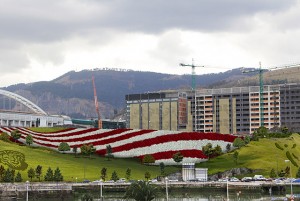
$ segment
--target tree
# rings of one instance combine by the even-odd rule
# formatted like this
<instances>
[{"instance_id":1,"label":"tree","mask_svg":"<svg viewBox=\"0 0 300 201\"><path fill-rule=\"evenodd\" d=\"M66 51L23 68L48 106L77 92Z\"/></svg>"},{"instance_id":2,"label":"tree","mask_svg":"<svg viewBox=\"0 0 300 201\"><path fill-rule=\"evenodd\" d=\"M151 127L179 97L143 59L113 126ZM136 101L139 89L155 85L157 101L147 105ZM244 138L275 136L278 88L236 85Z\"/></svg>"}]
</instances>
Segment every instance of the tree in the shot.
<instances>
[{"instance_id":1,"label":"tree","mask_svg":"<svg viewBox=\"0 0 300 201\"><path fill-rule=\"evenodd\" d=\"M107 168L103 167L101 170L101 178L104 182L106 180L107 174Z\"/></svg>"},{"instance_id":2,"label":"tree","mask_svg":"<svg viewBox=\"0 0 300 201\"><path fill-rule=\"evenodd\" d=\"M53 175L54 177L53 172L53 170L49 167L47 170L46 174L44 178L45 181L53 181Z\"/></svg>"},{"instance_id":3,"label":"tree","mask_svg":"<svg viewBox=\"0 0 300 201\"><path fill-rule=\"evenodd\" d=\"M165 174L165 165L162 161L159 165L160 165L160 172L163 177Z\"/></svg>"},{"instance_id":4,"label":"tree","mask_svg":"<svg viewBox=\"0 0 300 201\"><path fill-rule=\"evenodd\" d=\"M147 164L152 163L156 162L155 161L154 157L150 154L146 154L146 156L145 154L142 160L142 163Z\"/></svg>"},{"instance_id":5,"label":"tree","mask_svg":"<svg viewBox=\"0 0 300 201\"><path fill-rule=\"evenodd\" d=\"M208 158L208 159L213 155L214 151L214 150L211 143L206 143L208 144L202 147L202 151Z\"/></svg>"},{"instance_id":6,"label":"tree","mask_svg":"<svg viewBox=\"0 0 300 201\"><path fill-rule=\"evenodd\" d=\"M290 167L288 166L286 166L285 171L285 176L288 177L290 176Z\"/></svg>"},{"instance_id":7,"label":"tree","mask_svg":"<svg viewBox=\"0 0 300 201\"><path fill-rule=\"evenodd\" d=\"M136 181L138 182L134 182L126 189L126 193L125 194L124 199L133 199L137 201L150 201L156 198L160 194L160 190L159 186L151 184L148 183L150 182L144 181Z\"/></svg>"},{"instance_id":8,"label":"tree","mask_svg":"<svg viewBox=\"0 0 300 201\"><path fill-rule=\"evenodd\" d=\"M272 168L270 172L270 178L276 178L277 176L277 175L274 168Z\"/></svg>"},{"instance_id":9,"label":"tree","mask_svg":"<svg viewBox=\"0 0 300 201\"><path fill-rule=\"evenodd\" d=\"M172 157L175 162L178 163L182 162L183 158L183 154L182 156L181 152L176 152L178 153L175 153Z\"/></svg>"},{"instance_id":10,"label":"tree","mask_svg":"<svg viewBox=\"0 0 300 201\"><path fill-rule=\"evenodd\" d=\"M226 151L229 152L230 152L231 148L231 144L229 142L226 146Z\"/></svg>"},{"instance_id":11,"label":"tree","mask_svg":"<svg viewBox=\"0 0 300 201\"><path fill-rule=\"evenodd\" d=\"M87 145L85 144L80 147L81 151L82 154L85 155L89 155L89 158L91 158L91 156L96 150L93 146L92 144Z\"/></svg>"},{"instance_id":12,"label":"tree","mask_svg":"<svg viewBox=\"0 0 300 201\"><path fill-rule=\"evenodd\" d=\"M54 172L53 179L53 180L57 182L62 181L63 181L63 177L61 173L59 168L57 167Z\"/></svg>"},{"instance_id":13,"label":"tree","mask_svg":"<svg viewBox=\"0 0 300 201\"><path fill-rule=\"evenodd\" d=\"M253 136L253 137L258 139L259 138L263 138L268 136L268 129L266 127L262 126L260 127L256 130L254 131Z\"/></svg>"},{"instance_id":14,"label":"tree","mask_svg":"<svg viewBox=\"0 0 300 201\"><path fill-rule=\"evenodd\" d=\"M23 180L21 175L20 172L18 172L15 178L15 182L22 182L22 180Z\"/></svg>"},{"instance_id":15,"label":"tree","mask_svg":"<svg viewBox=\"0 0 300 201\"><path fill-rule=\"evenodd\" d=\"M281 126L281 131L283 134L287 134L289 131L288 127L284 126L282 128Z\"/></svg>"},{"instance_id":16,"label":"tree","mask_svg":"<svg viewBox=\"0 0 300 201\"><path fill-rule=\"evenodd\" d=\"M66 151L70 151L70 147L68 143L64 142L61 142L59 145L58 150L63 152L64 153Z\"/></svg>"},{"instance_id":17,"label":"tree","mask_svg":"<svg viewBox=\"0 0 300 201\"><path fill-rule=\"evenodd\" d=\"M14 140L16 143L21 136L21 132L20 134L19 130L15 130L11 132L11 136Z\"/></svg>"},{"instance_id":18,"label":"tree","mask_svg":"<svg viewBox=\"0 0 300 201\"><path fill-rule=\"evenodd\" d=\"M113 171L111 176L111 180L115 181L119 180L119 178L116 171Z\"/></svg>"},{"instance_id":19,"label":"tree","mask_svg":"<svg viewBox=\"0 0 300 201\"><path fill-rule=\"evenodd\" d=\"M4 166L1 165L0 168L0 182L4 181L3 180L5 170Z\"/></svg>"},{"instance_id":20,"label":"tree","mask_svg":"<svg viewBox=\"0 0 300 201\"><path fill-rule=\"evenodd\" d=\"M26 140L26 144L30 146L32 143L33 145L33 139L32 135L28 134L25 139Z\"/></svg>"},{"instance_id":21,"label":"tree","mask_svg":"<svg viewBox=\"0 0 300 201\"><path fill-rule=\"evenodd\" d=\"M10 183L14 181L14 170L10 170L8 167L4 172L3 179L4 182L10 182Z\"/></svg>"},{"instance_id":22,"label":"tree","mask_svg":"<svg viewBox=\"0 0 300 201\"><path fill-rule=\"evenodd\" d=\"M151 176L150 172L146 171L148 172L145 172L145 179L148 181L149 180Z\"/></svg>"},{"instance_id":23,"label":"tree","mask_svg":"<svg viewBox=\"0 0 300 201\"><path fill-rule=\"evenodd\" d=\"M91 159L91 155L95 153L96 152L96 148L94 148L93 144L90 144L89 147L90 147L89 154L90 159Z\"/></svg>"},{"instance_id":24,"label":"tree","mask_svg":"<svg viewBox=\"0 0 300 201\"><path fill-rule=\"evenodd\" d=\"M221 146L217 145L214 149L214 155L218 156L222 154L222 150Z\"/></svg>"},{"instance_id":25,"label":"tree","mask_svg":"<svg viewBox=\"0 0 300 201\"><path fill-rule=\"evenodd\" d=\"M110 158L113 158L113 153L112 155L113 151L111 145L107 145L106 148L106 154L107 160L110 160Z\"/></svg>"},{"instance_id":26,"label":"tree","mask_svg":"<svg viewBox=\"0 0 300 201\"><path fill-rule=\"evenodd\" d=\"M10 136L5 132L4 132L0 134L0 140L7 142L10 142Z\"/></svg>"},{"instance_id":27,"label":"tree","mask_svg":"<svg viewBox=\"0 0 300 201\"><path fill-rule=\"evenodd\" d=\"M285 177L285 171L283 170L281 170L278 174L279 177Z\"/></svg>"},{"instance_id":28,"label":"tree","mask_svg":"<svg viewBox=\"0 0 300 201\"><path fill-rule=\"evenodd\" d=\"M250 137L247 135L246 137L245 135L244 142L246 145L250 143Z\"/></svg>"},{"instance_id":29,"label":"tree","mask_svg":"<svg viewBox=\"0 0 300 201\"><path fill-rule=\"evenodd\" d=\"M236 150L233 155L233 159L236 165L237 165L238 161L238 158L239 154Z\"/></svg>"},{"instance_id":30,"label":"tree","mask_svg":"<svg viewBox=\"0 0 300 201\"><path fill-rule=\"evenodd\" d=\"M39 180L40 182L40 177L42 173L42 166L38 165L36 168L35 172L36 174L36 176Z\"/></svg>"},{"instance_id":31,"label":"tree","mask_svg":"<svg viewBox=\"0 0 300 201\"><path fill-rule=\"evenodd\" d=\"M233 141L233 146L236 147L240 148L245 145L245 142L240 138L235 138L234 143Z\"/></svg>"},{"instance_id":32,"label":"tree","mask_svg":"<svg viewBox=\"0 0 300 201\"><path fill-rule=\"evenodd\" d=\"M88 155L89 153L89 148L87 144L83 144L80 148L82 156L83 155Z\"/></svg>"},{"instance_id":33,"label":"tree","mask_svg":"<svg viewBox=\"0 0 300 201\"><path fill-rule=\"evenodd\" d=\"M77 156L78 147L76 146L75 145L72 149L72 150L75 155L76 158Z\"/></svg>"},{"instance_id":34,"label":"tree","mask_svg":"<svg viewBox=\"0 0 300 201\"><path fill-rule=\"evenodd\" d=\"M125 176L126 180L129 180L131 176L131 169L129 168L127 168Z\"/></svg>"},{"instance_id":35,"label":"tree","mask_svg":"<svg viewBox=\"0 0 300 201\"><path fill-rule=\"evenodd\" d=\"M27 172L28 176L32 182L32 178L34 178L35 174L35 170L32 168L30 168Z\"/></svg>"}]
</instances>

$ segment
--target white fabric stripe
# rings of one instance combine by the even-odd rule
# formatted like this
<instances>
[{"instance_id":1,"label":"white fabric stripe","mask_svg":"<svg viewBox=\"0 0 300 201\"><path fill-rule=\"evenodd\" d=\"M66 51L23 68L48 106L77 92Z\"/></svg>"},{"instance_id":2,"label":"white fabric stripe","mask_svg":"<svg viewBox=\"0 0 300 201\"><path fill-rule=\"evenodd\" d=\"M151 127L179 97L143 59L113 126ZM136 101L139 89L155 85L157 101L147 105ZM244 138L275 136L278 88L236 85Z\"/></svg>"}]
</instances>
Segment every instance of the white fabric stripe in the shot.
<instances>
[{"instance_id":1,"label":"white fabric stripe","mask_svg":"<svg viewBox=\"0 0 300 201\"><path fill-rule=\"evenodd\" d=\"M197 150L201 150L203 146L208 145L206 144L211 143L214 147L218 145L223 149L221 150L225 150L228 143L228 142L221 141L203 140L194 140L192 141L183 141L169 142L157 144L150 146L146 147L136 148L125 151L117 152L113 152L113 155L117 157L123 158L130 157L135 157L147 154L153 154L159 152L173 151L186 150L192 150L196 149ZM113 145L112 148L113 150Z\"/></svg>"}]
</instances>

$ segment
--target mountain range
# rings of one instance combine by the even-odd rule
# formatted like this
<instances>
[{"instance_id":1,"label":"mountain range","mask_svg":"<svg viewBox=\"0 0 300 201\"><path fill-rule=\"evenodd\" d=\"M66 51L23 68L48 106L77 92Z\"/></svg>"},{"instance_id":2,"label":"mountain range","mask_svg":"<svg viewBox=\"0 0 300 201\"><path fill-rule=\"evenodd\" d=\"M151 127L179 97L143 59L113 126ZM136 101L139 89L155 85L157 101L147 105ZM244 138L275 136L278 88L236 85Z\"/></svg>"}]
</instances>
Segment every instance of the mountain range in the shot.
<instances>
[{"instance_id":1,"label":"mountain range","mask_svg":"<svg viewBox=\"0 0 300 201\"><path fill-rule=\"evenodd\" d=\"M104 68L98 68L91 70L84 70L77 72L71 71L51 81L43 81L26 84L18 84L9 86L1 89L10 91L20 95L28 99L36 104L50 114L63 114L68 115L74 118L92 118L97 116L94 103L94 97L92 81L92 77L94 76L97 94L102 118L112 118L125 110L125 95L128 94L142 93L167 90L175 90L179 89L186 90L191 90L191 75L180 75L138 71ZM237 68L226 72L198 75L197 74L195 79L197 88L212 88L254 85L258 85L258 78L257 74L243 73L241 68ZM295 81L297 77L294 72L287 72L287 68L282 71L277 73L276 79L272 79L272 73L273 71L265 73L265 76L271 78L265 82L270 84ZM288 74L293 75L295 79L291 80L283 76ZM299 68L294 68L294 71L299 71ZM249 71L254 69L245 69Z\"/></svg>"}]
</instances>

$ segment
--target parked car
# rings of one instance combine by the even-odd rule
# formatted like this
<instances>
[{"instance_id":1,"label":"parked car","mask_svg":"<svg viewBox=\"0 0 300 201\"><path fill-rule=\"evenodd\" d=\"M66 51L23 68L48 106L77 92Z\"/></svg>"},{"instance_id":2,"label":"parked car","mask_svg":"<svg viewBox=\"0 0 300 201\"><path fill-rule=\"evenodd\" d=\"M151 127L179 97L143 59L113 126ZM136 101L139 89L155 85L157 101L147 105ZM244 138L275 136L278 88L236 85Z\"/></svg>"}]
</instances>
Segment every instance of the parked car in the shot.
<instances>
[{"instance_id":1,"label":"parked car","mask_svg":"<svg viewBox=\"0 0 300 201\"><path fill-rule=\"evenodd\" d=\"M126 179L125 178L121 178L115 182L120 183L125 183L126 181Z\"/></svg>"},{"instance_id":2,"label":"parked car","mask_svg":"<svg viewBox=\"0 0 300 201\"><path fill-rule=\"evenodd\" d=\"M93 181L93 183L99 183L103 181L101 180L97 180Z\"/></svg>"},{"instance_id":3,"label":"parked car","mask_svg":"<svg viewBox=\"0 0 300 201\"><path fill-rule=\"evenodd\" d=\"M253 180L252 177L244 177L240 180L243 182L249 182Z\"/></svg>"},{"instance_id":4,"label":"parked car","mask_svg":"<svg viewBox=\"0 0 300 201\"><path fill-rule=\"evenodd\" d=\"M217 180L220 182L227 182L228 180L228 178L221 178Z\"/></svg>"},{"instance_id":5,"label":"parked car","mask_svg":"<svg viewBox=\"0 0 300 201\"><path fill-rule=\"evenodd\" d=\"M255 175L253 178L254 181L264 181L267 179L262 175Z\"/></svg>"},{"instance_id":6,"label":"parked car","mask_svg":"<svg viewBox=\"0 0 300 201\"><path fill-rule=\"evenodd\" d=\"M228 180L231 182L239 182L241 180L237 179L239 178L233 177Z\"/></svg>"},{"instance_id":7,"label":"parked car","mask_svg":"<svg viewBox=\"0 0 300 201\"><path fill-rule=\"evenodd\" d=\"M188 182L199 182L199 180L197 179L192 179L188 180Z\"/></svg>"},{"instance_id":8,"label":"parked car","mask_svg":"<svg viewBox=\"0 0 300 201\"><path fill-rule=\"evenodd\" d=\"M82 183L90 183L90 180L83 180Z\"/></svg>"},{"instance_id":9,"label":"parked car","mask_svg":"<svg viewBox=\"0 0 300 201\"><path fill-rule=\"evenodd\" d=\"M294 180L293 179L292 183L300 183L300 178L298 178Z\"/></svg>"},{"instance_id":10,"label":"parked car","mask_svg":"<svg viewBox=\"0 0 300 201\"><path fill-rule=\"evenodd\" d=\"M115 181L113 180L107 180L109 181L105 181L105 183L115 183Z\"/></svg>"}]
</instances>

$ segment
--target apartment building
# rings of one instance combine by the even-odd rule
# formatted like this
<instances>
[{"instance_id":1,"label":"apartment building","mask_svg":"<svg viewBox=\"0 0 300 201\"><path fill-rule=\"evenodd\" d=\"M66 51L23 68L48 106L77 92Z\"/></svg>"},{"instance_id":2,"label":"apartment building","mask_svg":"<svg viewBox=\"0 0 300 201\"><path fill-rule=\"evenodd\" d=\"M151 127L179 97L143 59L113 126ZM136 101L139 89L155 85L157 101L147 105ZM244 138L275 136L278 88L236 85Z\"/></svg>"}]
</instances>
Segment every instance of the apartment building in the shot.
<instances>
[{"instance_id":1,"label":"apartment building","mask_svg":"<svg viewBox=\"0 0 300 201\"><path fill-rule=\"evenodd\" d=\"M203 89L195 91L179 92L172 91L156 93L134 94L126 96L127 110L127 124L129 128L144 129L171 130L180 130L206 132L215 132L227 134L229 133L238 134L248 134L253 132L262 125L269 129L285 126L294 131L300 131L300 84L285 84L281 85L266 85L263 90L262 101L260 99L260 86L238 87L218 89ZM261 107L260 103L264 104Z\"/></svg>"},{"instance_id":2,"label":"apartment building","mask_svg":"<svg viewBox=\"0 0 300 201\"><path fill-rule=\"evenodd\" d=\"M149 93L139 94L134 94L126 95L126 102L127 106L126 115L126 121L127 127L134 129L144 129L167 130L183 130L192 131L193 127L191 119L193 118L191 112L191 97L185 92L171 91L166 92Z\"/></svg>"}]
</instances>

